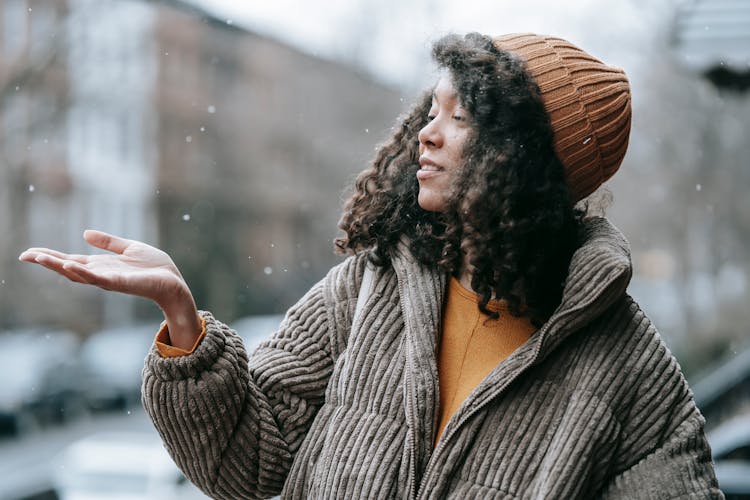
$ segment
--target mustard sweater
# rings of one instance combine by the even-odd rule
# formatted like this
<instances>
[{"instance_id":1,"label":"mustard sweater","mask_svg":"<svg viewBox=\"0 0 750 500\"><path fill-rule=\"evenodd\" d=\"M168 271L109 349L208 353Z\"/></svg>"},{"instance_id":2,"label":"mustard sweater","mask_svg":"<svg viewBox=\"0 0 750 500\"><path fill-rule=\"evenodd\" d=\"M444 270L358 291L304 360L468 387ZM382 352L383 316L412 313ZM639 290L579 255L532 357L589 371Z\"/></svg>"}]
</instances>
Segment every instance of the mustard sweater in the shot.
<instances>
[{"instance_id":1,"label":"mustard sweater","mask_svg":"<svg viewBox=\"0 0 750 500\"><path fill-rule=\"evenodd\" d=\"M446 302L443 313L442 334L438 350L439 412L440 418L435 440L437 442L451 417L483 379L502 361L525 342L536 329L527 317L515 317L508 312L507 303L503 301L491 301L488 305L488 309L499 312L500 316L496 321L478 311L478 295L464 288L455 278L451 278L448 286Z\"/></svg>"}]
</instances>

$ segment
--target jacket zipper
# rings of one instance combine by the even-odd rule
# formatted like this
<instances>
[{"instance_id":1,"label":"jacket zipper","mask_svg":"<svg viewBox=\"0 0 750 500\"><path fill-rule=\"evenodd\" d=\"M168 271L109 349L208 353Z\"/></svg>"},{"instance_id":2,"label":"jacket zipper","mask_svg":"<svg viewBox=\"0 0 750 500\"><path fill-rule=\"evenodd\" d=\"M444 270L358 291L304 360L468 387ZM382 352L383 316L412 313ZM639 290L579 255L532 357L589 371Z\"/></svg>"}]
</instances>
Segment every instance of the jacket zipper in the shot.
<instances>
[{"instance_id":1,"label":"jacket zipper","mask_svg":"<svg viewBox=\"0 0 750 500\"><path fill-rule=\"evenodd\" d=\"M437 447L434 451L431 459L428 464L419 486L415 494L412 498L418 499L424 497L420 494L423 492L422 484L428 479L431 472L434 467L435 458L446 445L447 443L464 423L468 419L504 392L506 388L520 376L520 374L535 362L539 355L543 341L540 340L534 352L532 357L524 369L519 371L495 392L492 396L488 397L479 405L472 409L459 420L458 424L453 427L439 442ZM539 335L546 335L547 329L541 330Z\"/></svg>"},{"instance_id":2,"label":"jacket zipper","mask_svg":"<svg viewBox=\"0 0 750 500\"><path fill-rule=\"evenodd\" d=\"M518 376L534 363L538 357L541 350L544 338L552 325L553 324L548 322L540 329L539 333L542 338L538 343L532 357L523 370L520 370L494 393L491 397L487 397L482 403L471 410L459 420L458 424L449 432L442 437L438 445L433 452L422 477L416 493L416 499L422 498L422 485L428 479L431 472L434 467L435 458L446 445L446 444L464 423L468 419L504 392L507 387L518 378ZM560 315L555 323L559 323L562 317L572 314L589 306L593 299L590 298L580 303L575 307L567 310Z\"/></svg>"},{"instance_id":3,"label":"jacket zipper","mask_svg":"<svg viewBox=\"0 0 750 500\"><path fill-rule=\"evenodd\" d=\"M415 402L413 399L413 392L409 386L408 390L409 396L412 405L407 405L407 407L411 406L409 413L407 416L408 420L412 423L410 431L410 440L411 442L409 480L408 482L409 486L409 498L416 499L418 491L418 486L416 483L416 448L417 444L416 435L413 423L413 411ZM411 358L408 356L408 369L411 370Z\"/></svg>"},{"instance_id":4,"label":"jacket zipper","mask_svg":"<svg viewBox=\"0 0 750 500\"><path fill-rule=\"evenodd\" d=\"M405 409L407 421L409 426L410 442L411 446L410 451L410 465L408 481L408 497L414 500L417 496L416 471L416 438L414 417L413 413L416 403L414 400L411 374L413 373L412 364L412 342L408 330L408 325L405 324L406 341L407 343L406 347L407 377L404 384L408 399L405 403ZM401 279L398 279L399 294L402 299L405 295L405 288ZM404 309L403 303L400 299L402 314L406 319L406 311Z\"/></svg>"}]
</instances>

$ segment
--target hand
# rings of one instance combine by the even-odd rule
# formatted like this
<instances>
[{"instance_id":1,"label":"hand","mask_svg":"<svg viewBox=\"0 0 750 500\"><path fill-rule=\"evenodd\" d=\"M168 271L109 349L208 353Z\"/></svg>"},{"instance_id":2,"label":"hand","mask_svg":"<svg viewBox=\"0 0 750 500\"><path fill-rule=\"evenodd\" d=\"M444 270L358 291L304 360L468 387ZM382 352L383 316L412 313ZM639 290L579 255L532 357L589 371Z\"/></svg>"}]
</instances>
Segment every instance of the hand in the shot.
<instances>
[{"instance_id":1,"label":"hand","mask_svg":"<svg viewBox=\"0 0 750 500\"><path fill-rule=\"evenodd\" d=\"M168 254L154 247L138 241L125 239L99 231L86 230L83 238L92 246L113 252L109 254L85 255L67 254L47 248L30 248L19 255L19 260L38 264L52 270L74 282L92 285L104 289L138 296L153 300L163 311L167 320L172 344L185 349L191 348L201 330L194 301L186 282Z\"/></svg>"}]
</instances>

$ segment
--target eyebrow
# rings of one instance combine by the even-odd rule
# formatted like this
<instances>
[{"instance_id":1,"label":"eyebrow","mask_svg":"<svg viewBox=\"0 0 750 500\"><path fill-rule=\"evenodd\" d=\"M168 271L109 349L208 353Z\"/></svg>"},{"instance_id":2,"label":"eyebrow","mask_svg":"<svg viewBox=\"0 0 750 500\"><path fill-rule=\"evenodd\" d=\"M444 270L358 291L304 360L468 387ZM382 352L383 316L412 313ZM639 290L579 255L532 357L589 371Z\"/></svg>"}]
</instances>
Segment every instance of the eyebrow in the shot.
<instances>
[{"instance_id":1,"label":"eyebrow","mask_svg":"<svg viewBox=\"0 0 750 500\"><path fill-rule=\"evenodd\" d=\"M448 98L451 99L459 101L459 105L460 104L460 100L458 97L458 93L454 90L449 96L448 94ZM439 102L439 100L436 94L434 88L432 91L432 97L435 101Z\"/></svg>"}]
</instances>

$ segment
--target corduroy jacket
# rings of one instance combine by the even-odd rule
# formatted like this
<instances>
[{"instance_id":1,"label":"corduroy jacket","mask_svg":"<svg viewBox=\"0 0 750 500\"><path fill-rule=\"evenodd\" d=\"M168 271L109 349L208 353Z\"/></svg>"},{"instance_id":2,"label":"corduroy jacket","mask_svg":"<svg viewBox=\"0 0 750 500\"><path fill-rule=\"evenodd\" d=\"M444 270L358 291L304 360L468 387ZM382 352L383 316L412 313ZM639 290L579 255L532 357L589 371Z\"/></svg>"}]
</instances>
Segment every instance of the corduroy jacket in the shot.
<instances>
[{"instance_id":1,"label":"corduroy jacket","mask_svg":"<svg viewBox=\"0 0 750 500\"><path fill-rule=\"evenodd\" d=\"M434 449L438 410L438 383L436 355L446 277L441 271L419 265L405 249L393 257L391 265L375 269L371 293L355 324L351 324L367 257L360 253L337 265L288 312L278 331L248 358L239 335L205 312L207 335L191 356L163 359L154 348L145 361L142 401L173 459L189 478L211 497L230 499L266 497L281 493L282 498L458 498L519 499L624 498L630 499L721 498L701 417L678 365L643 312L625 291L632 273L628 241L604 218L588 222L585 240L572 258L561 304L546 323L484 379L453 416Z\"/></svg>"}]
</instances>

